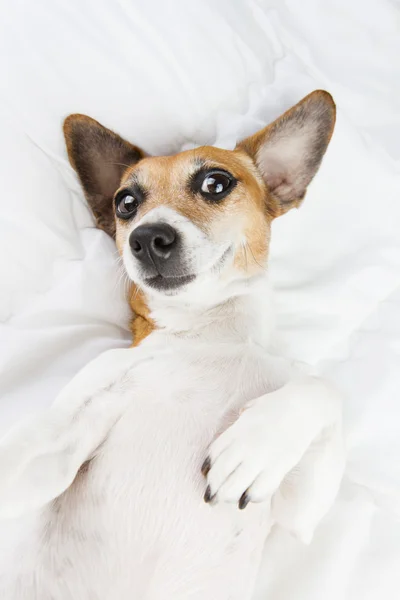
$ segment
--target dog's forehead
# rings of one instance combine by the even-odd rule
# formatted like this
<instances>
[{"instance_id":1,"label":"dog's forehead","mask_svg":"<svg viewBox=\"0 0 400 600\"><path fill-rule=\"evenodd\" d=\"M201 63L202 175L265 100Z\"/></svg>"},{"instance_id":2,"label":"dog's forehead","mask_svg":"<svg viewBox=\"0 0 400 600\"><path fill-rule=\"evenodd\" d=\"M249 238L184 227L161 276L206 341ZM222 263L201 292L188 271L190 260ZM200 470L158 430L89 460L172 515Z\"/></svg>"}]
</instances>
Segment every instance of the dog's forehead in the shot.
<instances>
[{"instance_id":1,"label":"dog's forehead","mask_svg":"<svg viewBox=\"0 0 400 600\"><path fill-rule=\"evenodd\" d=\"M253 166L251 160L243 153L207 146L191 149L171 156L147 157L125 171L121 184L128 184L133 181L148 189L158 187L186 185L191 176L202 168L220 168L228 171L238 179L245 180Z\"/></svg>"},{"instance_id":2,"label":"dog's forehead","mask_svg":"<svg viewBox=\"0 0 400 600\"><path fill-rule=\"evenodd\" d=\"M136 215L136 220L142 219L154 209L165 206L183 216L202 229L227 219L239 222L253 214L257 217L265 212L264 187L256 171L253 161L245 152L224 150L212 147L204 146L192 150L188 150L172 156L156 157L146 157L126 171L122 179L120 187L138 191L144 200L139 205ZM194 195L191 188L191 180L197 172L215 168L227 171L236 179L237 184L231 193L221 202L209 202Z\"/></svg>"}]
</instances>

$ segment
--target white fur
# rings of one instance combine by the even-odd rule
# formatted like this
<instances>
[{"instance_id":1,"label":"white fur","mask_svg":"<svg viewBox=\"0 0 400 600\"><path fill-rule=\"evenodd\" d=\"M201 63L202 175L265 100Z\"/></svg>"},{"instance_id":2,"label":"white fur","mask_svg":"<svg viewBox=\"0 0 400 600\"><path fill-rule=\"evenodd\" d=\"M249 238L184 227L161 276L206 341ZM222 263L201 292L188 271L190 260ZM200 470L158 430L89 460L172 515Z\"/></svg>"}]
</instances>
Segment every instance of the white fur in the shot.
<instances>
[{"instance_id":1,"label":"white fur","mask_svg":"<svg viewBox=\"0 0 400 600\"><path fill-rule=\"evenodd\" d=\"M137 348L112 351L92 362L70 383L47 414L10 432L0 443L0 516L25 518L23 529L16 522L15 545L0 564L0 598L19 600L245 600L251 597L264 542L273 524L278 523L307 542L336 495L343 468L340 397L327 384L311 376L299 375L290 362L271 353L271 316L268 305L269 289L265 274L249 279L234 272L232 257L220 270L205 269L217 259L222 245L205 238L191 223L164 209L162 219L174 219L194 247L197 238L206 264L194 266L201 276L174 297L149 291L150 307L159 327ZM129 253L123 255L130 276L141 279ZM247 489L252 502L241 512L236 504ZM208 454L212 465L206 481L199 470ZM211 486L214 501L207 505L202 499L207 485Z\"/></svg>"}]
</instances>

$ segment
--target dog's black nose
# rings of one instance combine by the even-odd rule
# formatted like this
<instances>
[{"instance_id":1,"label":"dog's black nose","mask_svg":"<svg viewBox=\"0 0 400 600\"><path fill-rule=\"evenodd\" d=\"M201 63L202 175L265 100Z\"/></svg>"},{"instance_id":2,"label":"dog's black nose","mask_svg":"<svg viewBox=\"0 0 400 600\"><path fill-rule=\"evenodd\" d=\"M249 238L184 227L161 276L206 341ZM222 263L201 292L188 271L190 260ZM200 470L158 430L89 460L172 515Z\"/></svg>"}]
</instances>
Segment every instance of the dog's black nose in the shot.
<instances>
[{"instance_id":1,"label":"dog's black nose","mask_svg":"<svg viewBox=\"0 0 400 600\"><path fill-rule=\"evenodd\" d=\"M146 266L158 266L162 263L170 258L177 246L177 233L175 229L166 223L158 223L160 224L142 225L136 228L131 234L129 240L130 245L133 256L142 262Z\"/></svg>"}]
</instances>

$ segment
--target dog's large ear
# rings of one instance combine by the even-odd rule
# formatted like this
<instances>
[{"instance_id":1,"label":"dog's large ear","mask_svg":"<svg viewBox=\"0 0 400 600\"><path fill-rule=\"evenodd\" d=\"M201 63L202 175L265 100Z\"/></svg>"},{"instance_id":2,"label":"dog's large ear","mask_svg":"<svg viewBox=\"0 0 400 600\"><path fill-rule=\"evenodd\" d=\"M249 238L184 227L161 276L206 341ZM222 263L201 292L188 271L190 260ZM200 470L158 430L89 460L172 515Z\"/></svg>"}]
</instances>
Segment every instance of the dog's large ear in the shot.
<instances>
[{"instance_id":1,"label":"dog's large ear","mask_svg":"<svg viewBox=\"0 0 400 600\"><path fill-rule=\"evenodd\" d=\"M307 187L317 172L332 135L335 122L336 111L334 102L330 94L325 91L318 90L311 93L271 124L238 144L237 149L243 150L252 158L264 180L275 204L273 211L276 216L282 214L291 208L299 205L305 194Z\"/></svg>"},{"instance_id":2,"label":"dog's large ear","mask_svg":"<svg viewBox=\"0 0 400 600\"><path fill-rule=\"evenodd\" d=\"M63 128L70 162L77 173L81 182L85 195L95 217L97 226L113 237L115 236L115 221L112 200L114 193L119 187L122 175L126 168L134 164L144 157L144 153L137 147L128 142L90 117L79 114L72 114L65 119Z\"/></svg>"}]
</instances>

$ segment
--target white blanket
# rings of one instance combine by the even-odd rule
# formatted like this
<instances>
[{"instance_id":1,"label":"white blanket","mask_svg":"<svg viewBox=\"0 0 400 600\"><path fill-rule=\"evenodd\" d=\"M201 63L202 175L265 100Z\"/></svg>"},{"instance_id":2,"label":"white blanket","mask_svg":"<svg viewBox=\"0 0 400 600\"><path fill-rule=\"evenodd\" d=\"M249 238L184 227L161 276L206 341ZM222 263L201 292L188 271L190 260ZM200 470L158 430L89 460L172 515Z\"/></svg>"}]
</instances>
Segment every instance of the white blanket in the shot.
<instances>
[{"instance_id":1,"label":"white blanket","mask_svg":"<svg viewBox=\"0 0 400 600\"><path fill-rule=\"evenodd\" d=\"M67 163L61 129L62 118L74 111L88 114L152 153L165 153L204 142L232 148L237 138L255 131L316 87L332 92L338 106L338 123L331 146L302 209L288 214L274 224L271 267L283 334L293 356L314 364L346 393L345 417L349 451L346 475L336 504L307 548L277 529L268 541L258 600L370 600L400 598L400 56L400 10L396 0L173 0L20 0L3 4L0 31L0 327L0 434L27 412L33 413L50 404L59 390L86 362L107 348L129 344L128 314L112 241L96 230L74 174Z\"/></svg>"}]
</instances>

